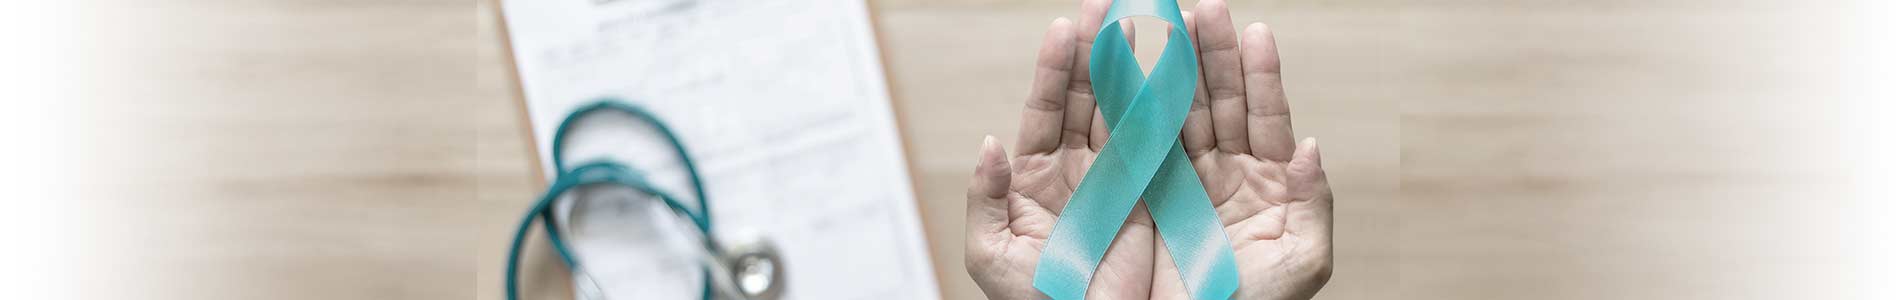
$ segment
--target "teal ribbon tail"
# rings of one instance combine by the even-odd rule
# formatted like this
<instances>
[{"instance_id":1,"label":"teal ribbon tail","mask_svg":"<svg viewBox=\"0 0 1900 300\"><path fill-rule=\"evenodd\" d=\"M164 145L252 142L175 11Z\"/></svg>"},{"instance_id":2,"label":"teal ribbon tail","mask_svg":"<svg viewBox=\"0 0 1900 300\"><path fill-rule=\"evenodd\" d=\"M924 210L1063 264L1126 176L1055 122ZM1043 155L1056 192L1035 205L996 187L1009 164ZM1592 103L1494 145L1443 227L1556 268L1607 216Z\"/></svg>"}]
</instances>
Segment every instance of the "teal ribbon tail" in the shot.
<instances>
[{"instance_id":1,"label":"teal ribbon tail","mask_svg":"<svg viewBox=\"0 0 1900 300\"><path fill-rule=\"evenodd\" d=\"M1117 0L1110 6L1091 50L1090 73L1095 95L1110 137L1058 219L1038 262L1033 285L1053 299L1083 299L1090 281L1104 254L1138 201L1145 200L1163 242L1170 252L1191 297L1195 299L1229 299L1238 287L1238 276L1230 243L1209 198L1178 139L1198 81L1198 60L1177 3L1172 0ZM1145 77L1117 21L1136 16L1156 17L1173 25L1166 45L1151 74Z\"/></svg>"}]
</instances>

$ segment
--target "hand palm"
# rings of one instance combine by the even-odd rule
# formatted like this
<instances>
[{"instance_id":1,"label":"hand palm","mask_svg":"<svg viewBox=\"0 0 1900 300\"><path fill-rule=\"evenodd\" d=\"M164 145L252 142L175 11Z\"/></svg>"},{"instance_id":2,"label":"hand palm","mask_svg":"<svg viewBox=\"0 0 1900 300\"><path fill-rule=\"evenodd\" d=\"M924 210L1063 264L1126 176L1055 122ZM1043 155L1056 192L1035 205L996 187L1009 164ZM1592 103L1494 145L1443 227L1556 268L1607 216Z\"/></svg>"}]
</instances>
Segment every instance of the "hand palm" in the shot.
<instances>
[{"instance_id":1,"label":"hand palm","mask_svg":"<svg viewBox=\"0 0 1900 300\"><path fill-rule=\"evenodd\" d=\"M1006 196L1009 237L983 250L1001 254L997 264L983 267L987 269L1002 269L1011 291L1002 293L1013 296L991 295L992 300L1024 295L1038 295L1029 285L1042 249L1056 221L1056 217L1066 203L1097 154L1095 149L1078 147L1059 149L1044 153L1021 154L1013 159L1010 184ZM1146 299L1150 293L1148 287L1152 278L1154 229L1144 209L1138 209L1122 229L1090 284L1089 299Z\"/></svg>"},{"instance_id":2,"label":"hand palm","mask_svg":"<svg viewBox=\"0 0 1900 300\"><path fill-rule=\"evenodd\" d=\"M1203 79L1183 133L1183 142L1233 246L1241 283L1236 299L1300 299L1312 297L1331 276L1331 239L1332 195L1320 162L1316 142L1310 139L1296 146L1291 139L1290 113L1280 78L1278 52L1271 35L1262 24L1253 24L1237 39L1224 1L1202 1L1192 13L1184 16L1201 56ZM1158 299L1185 299L1188 295L1165 247L1158 247L1153 295Z\"/></svg>"},{"instance_id":3,"label":"hand palm","mask_svg":"<svg viewBox=\"0 0 1900 300\"><path fill-rule=\"evenodd\" d=\"M1038 58L1037 80L1022 120L1024 124L1017 148L1021 153L1011 161L992 138L986 138L980 165L970 187L970 231L966 247L966 267L974 274L987 274L973 277L991 299L1035 299L1043 297L1032 285L1036 265L1058 214L1067 202L1108 136L1096 112L1087 71L1087 52L1109 2L1094 0L1084 5L1082 24L1074 24L1059 18L1050 28ZM1118 234L1091 281L1087 295L1088 299L1148 299L1153 275L1154 229L1145 209L1138 207Z\"/></svg>"},{"instance_id":4,"label":"hand palm","mask_svg":"<svg viewBox=\"0 0 1900 300\"><path fill-rule=\"evenodd\" d=\"M1280 162L1249 155L1214 150L1193 155L1191 159L1207 190L1235 251L1236 261L1243 283L1237 299L1282 299L1311 297L1330 277L1330 231L1328 226L1316 226L1330 221L1330 216L1320 216L1314 212L1330 212L1331 194L1323 181L1292 181L1291 162ZM1156 279L1153 293L1157 299L1186 298L1187 292L1180 282L1165 247L1158 247Z\"/></svg>"},{"instance_id":5,"label":"hand palm","mask_svg":"<svg viewBox=\"0 0 1900 300\"><path fill-rule=\"evenodd\" d=\"M1310 139L1295 145L1279 75L1277 51L1263 24L1250 25L1244 40L1237 40L1224 2L1208 0L1187 16L1187 31L1193 34L1203 68L1202 86L1189 113L1181 138L1233 245L1242 282L1237 299L1278 299L1311 297L1329 279L1331 267L1331 193L1320 165L1316 144ZM985 140L980 161L970 185L966 268L991 299L1033 299L1043 297L1031 285L1040 254L1057 217L1108 137L1094 102L1087 71L1088 52L1108 1L1090 0L1084 6L1081 25L1058 18L1046 35L1021 130L1013 163L992 137ZM1088 299L1184 298L1188 296L1166 248L1160 246L1145 206L1138 204L1104 256L1089 285ZM1212 25L1197 32L1196 22Z\"/></svg>"}]
</instances>

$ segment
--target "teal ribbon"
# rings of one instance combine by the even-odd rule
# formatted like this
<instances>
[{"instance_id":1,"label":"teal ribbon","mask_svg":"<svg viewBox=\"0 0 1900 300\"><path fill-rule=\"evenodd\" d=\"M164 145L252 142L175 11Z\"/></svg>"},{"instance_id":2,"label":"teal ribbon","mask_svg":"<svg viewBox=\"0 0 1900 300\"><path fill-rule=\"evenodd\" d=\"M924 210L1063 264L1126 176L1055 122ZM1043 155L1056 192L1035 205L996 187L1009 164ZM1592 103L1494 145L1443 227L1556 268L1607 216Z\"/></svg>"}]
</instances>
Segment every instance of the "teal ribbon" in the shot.
<instances>
[{"instance_id":1,"label":"teal ribbon","mask_svg":"<svg viewBox=\"0 0 1900 300\"><path fill-rule=\"evenodd\" d=\"M1210 200L1178 139L1198 81L1198 60L1177 3L1172 0L1117 0L1110 6L1091 50L1090 73L1095 96L1111 136L1058 219L1038 262L1033 286L1054 299L1083 299L1093 273L1137 201L1146 200L1155 224L1191 296L1196 299L1228 299L1238 287L1238 276L1233 260L1233 252ZM1135 16L1153 16L1173 25L1166 45L1149 76L1145 76L1117 22Z\"/></svg>"}]
</instances>

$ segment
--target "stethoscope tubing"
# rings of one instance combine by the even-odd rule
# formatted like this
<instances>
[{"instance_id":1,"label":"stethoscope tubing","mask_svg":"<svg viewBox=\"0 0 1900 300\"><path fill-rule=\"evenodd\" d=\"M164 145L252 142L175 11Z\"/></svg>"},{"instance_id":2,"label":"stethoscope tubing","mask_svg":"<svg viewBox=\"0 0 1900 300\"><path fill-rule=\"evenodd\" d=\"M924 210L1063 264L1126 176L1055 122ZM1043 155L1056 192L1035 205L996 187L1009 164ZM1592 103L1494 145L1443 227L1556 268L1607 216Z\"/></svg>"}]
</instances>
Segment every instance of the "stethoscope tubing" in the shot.
<instances>
[{"instance_id":1,"label":"stethoscope tubing","mask_svg":"<svg viewBox=\"0 0 1900 300\"><path fill-rule=\"evenodd\" d=\"M505 277L506 298L513 300L519 299L519 268L521 251L529 229L537 220L541 221L551 243L564 264L573 269L580 269L579 265L553 221L555 217L551 208L565 193L576 187L596 185L612 185L629 187L659 198L665 205L676 213L687 217L702 236L703 247L709 251L719 251L714 238L703 184L693 161L679 138L655 115L649 111L611 98L603 98L579 108L567 115L556 129L552 142L551 156L557 175L547 191L524 216L512 240ZM679 199L653 186L636 170L624 164L610 161L590 161L572 169L568 169L563 154L567 134L578 120L595 112L621 112L636 117L659 132L669 143L681 162L689 178L700 213L683 205ZM702 299L712 299L712 272L705 272Z\"/></svg>"}]
</instances>

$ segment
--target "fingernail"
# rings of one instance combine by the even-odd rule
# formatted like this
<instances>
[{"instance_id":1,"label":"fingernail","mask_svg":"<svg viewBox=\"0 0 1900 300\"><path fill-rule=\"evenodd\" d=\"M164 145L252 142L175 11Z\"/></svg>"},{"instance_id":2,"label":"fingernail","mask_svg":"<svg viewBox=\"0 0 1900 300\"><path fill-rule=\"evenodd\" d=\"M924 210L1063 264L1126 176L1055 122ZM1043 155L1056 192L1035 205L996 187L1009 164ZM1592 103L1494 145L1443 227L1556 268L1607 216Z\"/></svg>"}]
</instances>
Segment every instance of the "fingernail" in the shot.
<instances>
[{"instance_id":1,"label":"fingernail","mask_svg":"<svg viewBox=\"0 0 1900 300\"><path fill-rule=\"evenodd\" d=\"M1245 31L1251 35L1256 35L1265 34L1267 30L1265 23L1255 22L1246 27Z\"/></svg>"},{"instance_id":2,"label":"fingernail","mask_svg":"<svg viewBox=\"0 0 1900 300\"><path fill-rule=\"evenodd\" d=\"M1301 142L1302 148L1306 148L1306 151L1311 152L1312 157L1314 158L1314 162L1316 165L1320 163L1321 156L1319 152L1317 138L1315 137L1307 137Z\"/></svg>"},{"instance_id":3,"label":"fingernail","mask_svg":"<svg viewBox=\"0 0 1900 300\"><path fill-rule=\"evenodd\" d=\"M985 135L984 139L979 150L979 160L986 162L992 160L993 155L991 150L996 146L995 138L991 135Z\"/></svg>"}]
</instances>

